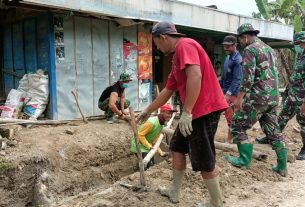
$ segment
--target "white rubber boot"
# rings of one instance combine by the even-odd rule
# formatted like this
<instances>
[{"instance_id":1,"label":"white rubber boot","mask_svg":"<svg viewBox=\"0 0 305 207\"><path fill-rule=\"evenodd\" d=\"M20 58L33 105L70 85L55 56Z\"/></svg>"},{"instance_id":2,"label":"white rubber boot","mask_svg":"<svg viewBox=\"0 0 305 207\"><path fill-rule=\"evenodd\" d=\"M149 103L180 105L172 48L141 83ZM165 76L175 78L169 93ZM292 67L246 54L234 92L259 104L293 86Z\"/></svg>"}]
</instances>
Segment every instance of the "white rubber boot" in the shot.
<instances>
[{"instance_id":1,"label":"white rubber boot","mask_svg":"<svg viewBox=\"0 0 305 207\"><path fill-rule=\"evenodd\" d=\"M172 203L178 203L179 201L180 195L180 191L185 171L186 170L180 171L173 169L173 182L171 186L169 187L159 187L158 189L161 195L166 196L167 196Z\"/></svg>"},{"instance_id":2,"label":"white rubber boot","mask_svg":"<svg viewBox=\"0 0 305 207\"><path fill-rule=\"evenodd\" d=\"M198 207L223 207L222 196L222 195L219 183L219 176L218 176L211 179L204 179L204 182L209 192L211 198L209 202L207 203L200 203L195 206Z\"/></svg>"}]
</instances>

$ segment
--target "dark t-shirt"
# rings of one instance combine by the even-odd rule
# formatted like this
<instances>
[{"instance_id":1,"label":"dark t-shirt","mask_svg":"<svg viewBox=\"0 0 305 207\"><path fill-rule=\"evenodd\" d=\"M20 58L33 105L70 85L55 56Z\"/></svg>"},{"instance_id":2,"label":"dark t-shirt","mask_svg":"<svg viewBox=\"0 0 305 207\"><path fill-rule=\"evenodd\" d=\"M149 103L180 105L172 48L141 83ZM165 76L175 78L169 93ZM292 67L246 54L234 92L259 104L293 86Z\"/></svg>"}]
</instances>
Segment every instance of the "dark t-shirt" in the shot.
<instances>
[{"instance_id":1,"label":"dark t-shirt","mask_svg":"<svg viewBox=\"0 0 305 207\"><path fill-rule=\"evenodd\" d=\"M118 82L115 83L115 84L108 87L103 91L99 99L99 102L102 102L108 98L109 98L112 92L116 92L118 95L118 97L121 97L121 95L124 91L124 88L121 88Z\"/></svg>"}]
</instances>

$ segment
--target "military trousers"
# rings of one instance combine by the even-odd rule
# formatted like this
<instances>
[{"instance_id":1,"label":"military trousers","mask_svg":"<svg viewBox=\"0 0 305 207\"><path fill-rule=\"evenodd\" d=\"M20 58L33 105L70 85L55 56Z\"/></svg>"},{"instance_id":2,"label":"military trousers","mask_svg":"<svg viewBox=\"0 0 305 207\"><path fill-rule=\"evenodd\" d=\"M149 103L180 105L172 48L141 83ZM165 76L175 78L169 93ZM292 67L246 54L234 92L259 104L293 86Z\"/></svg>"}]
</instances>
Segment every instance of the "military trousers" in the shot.
<instances>
[{"instance_id":1,"label":"military trousers","mask_svg":"<svg viewBox=\"0 0 305 207\"><path fill-rule=\"evenodd\" d=\"M102 102L100 102L99 101L98 106L101 110L105 111L105 114L106 118L110 118L110 117L114 116L114 112L109 108L109 98L108 98ZM127 99L125 99L124 105L124 109L128 108L130 105L130 101ZM120 105L120 100L118 100L117 102L116 100L116 105L119 110L120 110L121 106Z\"/></svg>"},{"instance_id":2,"label":"military trousers","mask_svg":"<svg viewBox=\"0 0 305 207\"><path fill-rule=\"evenodd\" d=\"M289 120L293 118L296 114L296 119L301 129L301 135L304 145L305 143L305 116L300 113L300 107L301 107L303 103L303 99L299 99L292 95L289 95L286 99L284 103L283 102L283 107L279 115L279 118L278 118L280 130L283 131Z\"/></svg>"},{"instance_id":3,"label":"military trousers","mask_svg":"<svg viewBox=\"0 0 305 207\"><path fill-rule=\"evenodd\" d=\"M246 131L251 128L258 120L260 124L263 131L268 137L272 141L283 141L284 139L280 130L278 122L278 117L276 111L278 106L272 105L256 105L247 102L243 104L242 110L237 111L234 115L232 121L231 130L233 138L233 143L239 143L243 141L248 140L248 136Z\"/></svg>"}]
</instances>

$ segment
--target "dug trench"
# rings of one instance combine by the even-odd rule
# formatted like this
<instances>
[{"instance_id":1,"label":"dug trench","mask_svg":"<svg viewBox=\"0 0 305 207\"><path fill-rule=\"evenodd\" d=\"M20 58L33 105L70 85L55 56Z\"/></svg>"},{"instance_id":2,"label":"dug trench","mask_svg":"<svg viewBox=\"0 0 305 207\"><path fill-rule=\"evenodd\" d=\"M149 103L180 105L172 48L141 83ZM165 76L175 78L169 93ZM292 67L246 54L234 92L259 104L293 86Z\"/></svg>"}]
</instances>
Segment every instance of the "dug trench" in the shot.
<instances>
[{"instance_id":1,"label":"dug trench","mask_svg":"<svg viewBox=\"0 0 305 207\"><path fill-rule=\"evenodd\" d=\"M43 126L27 128L19 127L14 127L14 135L8 139L16 140L18 144L1 151L0 160L0 206L10 207L37 206L55 206L68 207L77 206L81 207L116 206L192 206L197 202L208 199L208 192L203 184L200 174L192 171L188 164L184 179L180 204L175 205L170 203L167 198L160 196L157 191L158 186L170 184L171 180L171 159L160 163L145 171L145 176L148 188L148 192L139 193L123 187L119 183L139 185L139 172L137 172L137 161L136 156L130 154L130 140L132 136L132 131L130 126L127 122L111 125L102 120L97 120L84 124L76 121L69 125L51 126ZM261 196L265 194L263 186L268 182L271 186L279 182L285 183L294 180L298 175L293 174L285 178L271 171L271 165L276 163L276 156L269 146L256 145L258 149L268 154L268 159L264 161L253 160L251 168L247 169L232 167L225 159L225 155L229 153L217 149L217 165L220 172L221 184L225 200L225 206L230 206L234 199L245 201L254 196ZM293 120L284 131L292 153L296 154L301 146L300 135L292 130L296 122ZM222 116L216 135L217 141L223 141L227 131L226 122ZM257 136L263 134L259 128L249 130L251 142ZM276 206L280 201L275 199L272 204L267 206ZM255 202L252 206L258 206Z\"/></svg>"},{"instance_id":2,"label":"dug trench","mask_svg":"<svg viewBox=\"0 0 305 207\"><path fill-rule=\"evenodd\" d=\"M132 133L128 124L112 125L105 124L101 121L96 121L85 125L76 123L76 126L42 127L37 127L28 129L19 127L14 129L15 133L11 138L17 141L17 146L8 148L5 150L0 159L0 206L38 206L40 205L49 206L64 198L98 187L110 185L124 176L133 173L136 168L136 156L129 154L129 142Z\"/></svg>"}]
</instances>

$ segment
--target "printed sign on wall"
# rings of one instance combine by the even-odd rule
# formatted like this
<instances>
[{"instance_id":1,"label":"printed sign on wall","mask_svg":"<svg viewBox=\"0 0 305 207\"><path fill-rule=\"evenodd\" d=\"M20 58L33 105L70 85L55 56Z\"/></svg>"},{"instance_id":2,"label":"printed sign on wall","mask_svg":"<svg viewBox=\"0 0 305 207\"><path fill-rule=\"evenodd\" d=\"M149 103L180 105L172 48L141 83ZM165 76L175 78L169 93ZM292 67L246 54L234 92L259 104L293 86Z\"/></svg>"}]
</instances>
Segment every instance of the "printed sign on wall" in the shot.
<instances>
[{"instance_id":1,"label":"printed sign on wall","mask_svg":"<svg viewBox=\"0 0 305 207\"><path fill-rule=\"evenodd\" d=\"M143 80L144 79L152 79L152 35L149 33L139 32L138 35L138 71L139 79Z\"/></svg>"}]
</instances>

